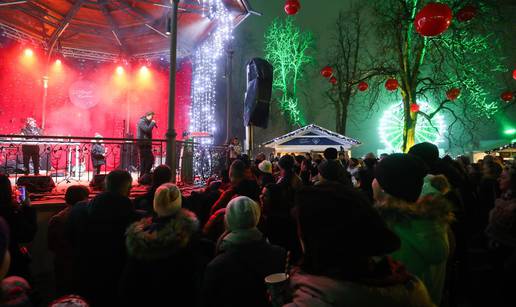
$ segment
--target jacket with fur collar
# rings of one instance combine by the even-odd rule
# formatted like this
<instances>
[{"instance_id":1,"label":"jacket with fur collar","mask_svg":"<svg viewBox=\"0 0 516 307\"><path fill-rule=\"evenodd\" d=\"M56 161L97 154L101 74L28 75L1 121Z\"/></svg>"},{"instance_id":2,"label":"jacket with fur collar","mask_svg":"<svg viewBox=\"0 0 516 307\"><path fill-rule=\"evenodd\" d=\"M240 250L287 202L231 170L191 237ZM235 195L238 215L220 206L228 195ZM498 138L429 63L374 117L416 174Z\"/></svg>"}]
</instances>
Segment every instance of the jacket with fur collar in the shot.
<instances>
[{"instance_id":1,"label":"jacket with fur collar","mask_svg":"<svg viewBox=\"0 0 516 307\"><path fill-rule=\"evenodd\" d=\"M188 245L193 237L198 232L199 224L195 214L185 209L181 209L176 215L163 218L145 218L133 224L128 228L127 233L126 244L129 256L137 259L146 260L152 260L165 258L174 254Z\"/></svg>"}]
</instances>

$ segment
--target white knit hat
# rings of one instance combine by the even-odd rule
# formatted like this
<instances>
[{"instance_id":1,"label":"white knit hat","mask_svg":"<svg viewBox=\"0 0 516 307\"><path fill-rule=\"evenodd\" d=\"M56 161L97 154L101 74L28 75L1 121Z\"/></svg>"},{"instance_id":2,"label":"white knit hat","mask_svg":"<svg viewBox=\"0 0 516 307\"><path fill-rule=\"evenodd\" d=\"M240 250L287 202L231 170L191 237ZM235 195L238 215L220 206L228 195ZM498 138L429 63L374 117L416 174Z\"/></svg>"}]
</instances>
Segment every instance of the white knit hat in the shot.
<instances>
[{"instance_id":1,"label":"white knit hat","mask_svg":"<svg viewBox=\"0 0 516 307\"><path fill-rule=\"evenodd\" d=\"M272 174L272 163L270 161L266 160L263 160L258 166L258 168L261 172L266 173Z\"/></svg>"},{"instance_id":2,"label":"white knit hat","mask_svg":"<svg viewBox=\"0 0 516 307\"><path fill-rule=\"evenodd\" d=\"M245 196L239 196L231 200L226 208L225 219L226 224L229 231L242 230L254 228L257 226L260 219L260 208L258 204L250 198Z\"/></svg>"},{"instance_id":3,"label":"white knit hat","mask_svg":"<svg viewBox=\"0 0 516 307\"><path fill-rule=\"evenodd\" d=\"M154 200L153 204L154 210L159 216L170 216L176 213L181 209L182 203L182 197L181 192L175 184L171 183L165 183L158 187L155 193Z\"/></svg>"}]
</instances>

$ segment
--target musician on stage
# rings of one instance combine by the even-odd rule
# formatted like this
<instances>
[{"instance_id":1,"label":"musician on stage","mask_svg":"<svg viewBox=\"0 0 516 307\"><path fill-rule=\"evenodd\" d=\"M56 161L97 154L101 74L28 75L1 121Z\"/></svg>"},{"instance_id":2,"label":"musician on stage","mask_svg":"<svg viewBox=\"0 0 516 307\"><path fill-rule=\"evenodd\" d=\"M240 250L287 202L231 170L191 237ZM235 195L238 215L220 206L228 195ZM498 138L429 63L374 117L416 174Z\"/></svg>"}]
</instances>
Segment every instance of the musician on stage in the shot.
<instances>
[{"instance_id":1,"label":"musician on stage","mask_svg":"<svg viewBox=\"0 0 516 307\"><path fill-rule=\"evenodd\" d=\"M23 161L25 173L28 176L30 172L30 160L32 159L33 166L35 175L39 175L39 165L40 161L39 150L39 145L22 145ZM42 130L38 127L35 119L30 117L26 121L26 125L22 129L20 133L21 135L32 136L42 136Z\"/></svg>"},{"instance_id":2,"label":"musician on stage","mask_svg":"<svg viewBox=\"0 0 516 307\"><path fill-rule=\"evenodd\" d=\"M155 114L154 112L150 111L140 118L137 125L137 135L139 152L140 160L140 176L150 174L152 167L154 163L154 156L152 152L152 133L153 129L157 127L155 120L153 119Z\"/></svg>"},{"instance_id":3,"label":"musician on stage","mask_svg":"<svg viewBox=\"0 0 516 307\"><path fill-rule=\"evenodd\" d=\"M91 151L91 158L93 166L95 171L95 175L99 175L101 170L102 165L106 165L106 160L105 155L106 151L105 147L102 143L101 137L102 138L103 136L98 133L95 133L95 138L98 138L97 139L92 146Z\"/></svg>"}]
</instances>

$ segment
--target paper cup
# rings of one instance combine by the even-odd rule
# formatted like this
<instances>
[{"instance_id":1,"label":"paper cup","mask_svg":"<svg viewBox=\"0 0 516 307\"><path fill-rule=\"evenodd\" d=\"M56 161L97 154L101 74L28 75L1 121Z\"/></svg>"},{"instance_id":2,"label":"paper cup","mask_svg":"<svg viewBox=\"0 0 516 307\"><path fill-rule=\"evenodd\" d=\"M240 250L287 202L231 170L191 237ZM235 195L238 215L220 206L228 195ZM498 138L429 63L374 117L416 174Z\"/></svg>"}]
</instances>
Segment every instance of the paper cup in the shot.
<instances>
[{"instance_id":1,"label":"paper cup","mask_svg":"<svg viewBox=\"0 0 516 307\"><path fill-rule=\"evenodd\" d=\"M285 273L275 273L265 277L265 282L267 289L269 299L273 307L279 307L289 302L290 295L289 294L289 275Z\"/></svg>"}]
</instances>

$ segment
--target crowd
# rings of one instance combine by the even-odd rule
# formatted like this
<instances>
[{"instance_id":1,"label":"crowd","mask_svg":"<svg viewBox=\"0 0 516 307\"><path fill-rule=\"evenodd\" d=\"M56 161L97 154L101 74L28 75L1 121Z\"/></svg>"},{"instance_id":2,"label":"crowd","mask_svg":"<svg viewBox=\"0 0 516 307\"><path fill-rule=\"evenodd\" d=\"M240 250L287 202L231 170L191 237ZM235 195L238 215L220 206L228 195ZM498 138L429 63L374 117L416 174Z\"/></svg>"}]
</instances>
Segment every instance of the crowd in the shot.
<instances>
[{"instance_id":1,"label":"crowd","mask_svg":"<svg viewBox=\"0 0 516 307\"><path fill-rule=\"evenodd\" d=\"M48 248L54 253L57 295L65 297L51 304L58 306L126 306L271 306L271 302L293 307L316 306L454 306L460 298L461 287L475 287L471 268L478 263L488 265L481 275L490 277L482 289L491 306L515 306L512 292L516 282L516 165L505 165L502 159L491 156L472 164L465 156L440 158L437 147L427 142L413 146L408 154L383 155L378 159L372 152L361 159L350 158L344 153L329 147L322 155L286 155L268 158L259 153L253 161L246 155L234 155L228 174L220 181L210 178L205 188L186 197L176 185L171 183L172 173L167 166L157 166L152 175L152 185L144 196L133 200L129 198L132 180L129 173L118 169L107 174L105 191L88 200L89 190L82 186L70 186L66 192L66 208L51 219L48 228ZM0 306L34 306L38 304L32 289L28 255L22 246L33 239L36 231L36 215L28 200L16 204L8 178L0 174ZM286 272L289 286L283 292L269 291L264 281L268 275ZM485 250L486 260L470 259L471 250ZM470 303L485 305L481 299Z\"/></svg>"}]
</instances>

